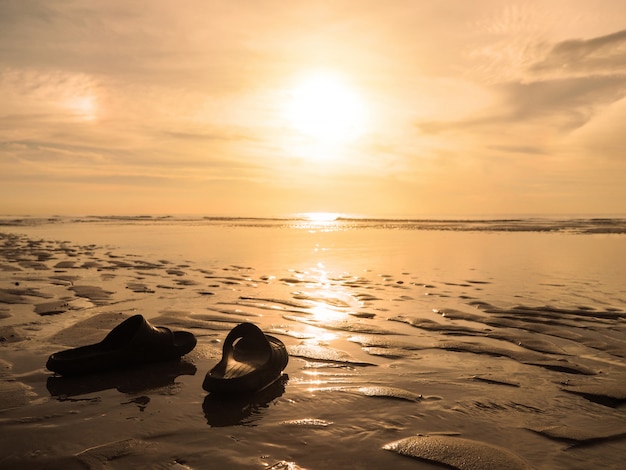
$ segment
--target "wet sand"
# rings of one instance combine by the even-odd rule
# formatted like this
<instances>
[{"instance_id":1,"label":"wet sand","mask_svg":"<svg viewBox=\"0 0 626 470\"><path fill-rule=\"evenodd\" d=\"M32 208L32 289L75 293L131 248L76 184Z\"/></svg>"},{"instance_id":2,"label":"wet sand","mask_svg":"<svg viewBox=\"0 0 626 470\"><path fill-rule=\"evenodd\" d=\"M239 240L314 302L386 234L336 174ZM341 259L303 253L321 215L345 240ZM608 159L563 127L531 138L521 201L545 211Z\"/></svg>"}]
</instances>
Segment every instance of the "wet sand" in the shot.
<instances>
[{"instance_id":1,"label":"wet sand","mask_svg":"<svg viewBox=\"0 0 626 470\"><path fill-rule=\"evenodd\" d=\"M302 255L300 243L309 244L312 230L286 235L297 248L269 258L261 236L247 228L221 230L233 246L254 239L253 254L170 258L171 249L128 252L125 248L103 245L94 230L94 244L21 234L17 228L0 233L0 422L2 468L370 468L526 468L621 468L626 452L626 289L615 276L621 274L618 254L605 280L591 268L584 273L571 267L566 256L553 278L528 281L534 273L515 271L517 233L486 246L511 246L509 280L482 265L463 271L459 266L442 270L442 262L426 263L426 254L402 264L380 245L379 258L358 257L359 250L372 250L358 241L369 234L334 234ZM56 377L44 367L49 353L98 341L123 319L140 312L154 324L194 332L199 345L180 361L72 378ZM283 379L254 397L225 400L210 396L200 388L205 374L221 358L221 344L229 329L248 320L285 342L291 357ZM460 257L477 234L448 234ZM442 246L420 247L434 259L447 259ZM591 239L561 239L556 245L585 244ZM392 244L405 235L376 233ZM334 255L321 262L311 254L326 250ZM624 246L623 238L612 239L611 246Z\"/></svg>"}]
</instances>

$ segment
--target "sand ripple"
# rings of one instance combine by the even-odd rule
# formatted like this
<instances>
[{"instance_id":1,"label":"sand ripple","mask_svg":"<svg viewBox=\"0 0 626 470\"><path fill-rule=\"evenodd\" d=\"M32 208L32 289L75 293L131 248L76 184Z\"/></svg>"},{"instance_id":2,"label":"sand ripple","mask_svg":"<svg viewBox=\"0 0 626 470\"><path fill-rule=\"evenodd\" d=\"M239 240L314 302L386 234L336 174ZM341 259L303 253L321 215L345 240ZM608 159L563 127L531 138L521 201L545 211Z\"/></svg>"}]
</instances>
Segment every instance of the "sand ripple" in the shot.
<instances>
[{"instance_id":1,"label":"sand ripple","mask_svg":"<svg viewBox=\"0 0 626 470\"><path fill-rule=\"evenodd\" d=\"M437 463L461 470L491 470L498 469L521 470L528 470L532 468L522 459L503 448L458 437L421 435L406 438L386 444L383 448L405 456Z\"/></svg>"},{"instance_id":2,"label":"sand ripple","mask_svg":"<svg viewBox=\"0 0 626 470\"><path fill-rule=\"evenodd\" d=\"M288 347L288 351L291 356L300 357L320 361L335 362L344 364L364 366L374 365L368 362L358 361L345 352L332 348L319 345L301 344Z\"/></svg>"}]
</instances>

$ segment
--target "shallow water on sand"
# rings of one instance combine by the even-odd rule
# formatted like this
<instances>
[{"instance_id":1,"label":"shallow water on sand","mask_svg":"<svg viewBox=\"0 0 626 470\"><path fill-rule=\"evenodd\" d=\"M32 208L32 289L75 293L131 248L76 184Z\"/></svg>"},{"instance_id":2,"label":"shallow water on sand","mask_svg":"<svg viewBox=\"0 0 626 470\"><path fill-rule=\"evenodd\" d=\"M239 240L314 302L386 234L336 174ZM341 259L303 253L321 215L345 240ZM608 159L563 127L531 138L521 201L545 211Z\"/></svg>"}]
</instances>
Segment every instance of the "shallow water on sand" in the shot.
<instances>
[{"instance_id":1,"label":"shallow water on sand","mask_svg":"<svg viewBox=\"0 0 626 470\"><path fill-rule=\"evenodd\" d=\"M329 224L251 226L247 224L112 223L72 223L3 228L0 237L0 310L2 384L0 400L1 467L92 468L154 467L159 468L441 468L436 462L462 468L492 468L501 456L515 469L519 458L532 468L620 468L626 455L626 235L524 232L431 231L376 227L358 228ZM55 377L45 369L45 359L54 351L98 341L123 318L140 312L153 323L194 332L199 344L183 361L74 379ZM221 357L221 342L233 325L249 320L285 342L291 355L284 379L255 397L225 401L209 396L200 387L205 374ZM417 439L384 450L386 444L420 435L430 435L430 442ZM449 461L457 445L466 461Z\"/></svg>"}]
</instances>

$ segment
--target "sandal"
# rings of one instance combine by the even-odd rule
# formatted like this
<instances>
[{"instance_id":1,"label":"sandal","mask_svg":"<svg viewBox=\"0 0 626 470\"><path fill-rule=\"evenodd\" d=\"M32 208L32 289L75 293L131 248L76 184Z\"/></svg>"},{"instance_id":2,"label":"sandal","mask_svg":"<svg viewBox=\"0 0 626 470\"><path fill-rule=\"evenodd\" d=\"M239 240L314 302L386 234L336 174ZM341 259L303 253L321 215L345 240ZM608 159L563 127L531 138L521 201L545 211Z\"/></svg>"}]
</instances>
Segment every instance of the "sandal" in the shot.
<instances>
[{"instance_id":1,"label":"sandal","mask_svg":"<svg viewBox=\"0 0 626 470\"><path fill-rule=\"evenodd\" d=\"M46 367L51 371L64 375L75 375L92 373L115 368L126 367L152 362L175 360L191 351L196 346L196 338L192 333L181 331L172 332L168 327L154 327L141 315L134 315L117 326L99 343L66 350L52 354L47 361Z\"/></svg>"},{"instance_id":2,"label":"sandal","mask_svg":"<svg viewBox=\"0 0 626 470\"><path fill-rule=\"evenodd\" d=\"M243 323L233 328L226 338L223 347L223 355L221 361L208 372L203 383L203 389L212 393L249 393L259 391L267 387L278 379L281 375L288 362L288 354L283 342L276 338L265 334L256 326L251 323Z\"/></svg>"}]
</instances>

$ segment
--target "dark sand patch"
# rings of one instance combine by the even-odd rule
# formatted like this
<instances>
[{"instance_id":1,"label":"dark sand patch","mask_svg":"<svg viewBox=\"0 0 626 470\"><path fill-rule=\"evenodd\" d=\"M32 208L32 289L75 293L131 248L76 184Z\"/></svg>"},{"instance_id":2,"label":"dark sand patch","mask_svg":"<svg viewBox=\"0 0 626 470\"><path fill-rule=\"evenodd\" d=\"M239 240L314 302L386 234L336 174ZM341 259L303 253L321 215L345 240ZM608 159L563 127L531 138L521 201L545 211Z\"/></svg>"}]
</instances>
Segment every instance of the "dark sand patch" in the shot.
<instances>
[{"instance_id":1,"label":"dark sand patch","mask_svg":"<svg viewBox=\"0 0 626 470\"><path fill-rule=\"evenodd\" d=\"M0 271L9 272L18 272L23 271L23 269L17 266L8 264L0 263Z\"/></svg>"},{"instance_id":2,"label":"dark sand patch","mask_svg":"<svg viewBox=\"0 0 626 470\"><path fill-rule=\"evenodd\" d=\"M597 372L587 367L578 364L572 363L564 359L546 359L548 360L532 361L534 360L526 361L521 361L525 364L542 367L549 370L573 374L590 375L595 375Z\"/></svg>"},{"instance_id":3,"label":"dark sand patch","mask_svg":"<svg viewBox=\"0 0 626 470\"><path fill-rule=\"evenodd\" d=\"M39 271L46 271L52 269L44 263L39 261L29 260L19 261L19 266L25 269L29 270L31 269Z\"/></svg>"},{"instance_id":4,"label":"dark sand patch","mask_svg":"<svg viewBox=\"0 0 626 470\"><path fill-rule=\"evenodd\" d=\"M156 292L156 291L148 287L146 284L133 282L130 282L126 285L127 289L128 289L135 293L147 293L152 294Z\"/></svg>"},{"instance_id":5,"label":"dark sand patch","mask_svg":"<svg viewBox=\"0 0 626 470\"><path fill-rule=\"evenodd\" d=\"M18 407L26 405L30 403L30 401L35 395L31 390L31 388L21 382L5 377L0 376L0 410L4 410Z\"/></svg>"},{"instance_id":6,"label":"dark sand patch","mask_svg":"<svg viewBox=\"0 0 626 470\"><path fill-rule=\"evenodd\" d=\"M487 337L506 341L526 349L539 352L558 355L568 355L563 348L550 341L529 334L511 333L504 331L503 332L493 333L487 333L485 336Z\"/></svg>"},{"instance_id":7,"label":"dark sand patch","mask_svg":"<svg viewBox=\"0 0 626 470\"><path fill-rule=\"evenodd\" d=\"M473 342L460 342L442 341L434 347L451 351L462 352L467 352L477 354L482 354L499 357L506 357L525 364L537 366L556 371L567 372L575 374L594 375L596 372L584 366L569 362L565 359L554 359L542 355L538 353L533 353L529 351L515 351L490 345Z\"/></svg>"},{"instance_id":8,"label":"dark sand patch","mask_svg":"<svg viewBox=\"0 0 626 470\"><path fill-rule=\"evenodd\" d=\"M63 313L69 310L69 303L63 299L58 301L48 302L35 305L35 312L41 315L51 315Z\"/></svg>"},{"instance_id":9,"label":"dark sand patch","mask_svg":"<svg viewBox=\"0 0 626 470\"><path fill-rule=\"evenodd\" d=\"M12 367L10 363L0 359L0 410L6 410L12 408L23 406L28 404L35 395L28 386L21 382L16 380L11 371Z\"/></svg>"},{"instance_id":10,"label":"dark sand patch","mask_svg":"<svg viewBox=\"0 0 626 470\"><path fill-rule=\"evenodd\" d=\"M616 426L614 422L609 425L605 425L606 429L601 429L586 427L587 428L576 427L565 424L561 424L553 426L534 428L527 428L530 430L548 438L559 441L563 441L578 446L584 446L604 443L606 442L626 439L626 427L623 423L621 426Z\"/></svg>"},{"instance_id":11,"label":"dark sand patch","mask_svg":"<svg viewBox=\"0 0 626 470\"><path fill-rule=\"evenodd\" d=\"M185 276L186 274L186 272L178 269L166 269L166 273L170 275L179 276Z\"/></svg>"},{"instance_id":12,"label":"dark sand patch","mask_svg":"<svg viewBox=\"0 0 626 470\"><path fill-rule=\"evenodd\" d=\"M51 284L65 286L69 286L74 285L72 284L81 278L78 276L68 275L56 274L50 277Z\"/></svg>"},{"instance_id":13,"label":"dark sand patch","mask_svg":"<svg viewBox=\"0 0 626 470\"><path fill-rule=\"evenodd\" d=\"M358 293L353 296L360 302L364 302L363 303L381 300L380 298L371 294L365 293Z\"/></svg>"},{"instance_id":14,"label":"dark sand patch","mask_svg":"<svg viewBox=\"0 0 626 470\"><path fill-rule=\"evenodd\" d=\"M43 304L37 304L34 311L42 316L50 314L63 313L67 311L73 311L94 308L95 304L87 298L79 297L74 297L61 300ZM41 312L37 311L41 309Z\"/></svg>"},{"instance_id":15,"label":"dark sand patch","mask_svg":"<svg viewBox=\"0 0 626 470\"><path fill-rule=\"evenodd\" d=\"M461 335L491 338L505 341L529 350L553 354L558 354L565 355L566 353L561 347L550 341L537 337L537 335L526 334L522 332L510 332L502 330L494 332L486 328L487 323L485 318L477 315L467 314L460 312L451 312L449 313L443 313L442 316L449 319L458 318L468 321L476 322L483 321L482 327L474 328L452 324L444 324L425 318L409 316L400 316L389 318L390 321L396 321L403 322L420 329L437 332L449 335ZM516 327L523 330L524 326L521 322Z\"/></svg>"},{"instance_id":16,"label":"dark sand patch","mask_svg":"<svg viewBox=\"0 0 626 470\"><path fill-rule=\"evenodd\" d=\"M521 349L517 350L495 346L486 342L460 341L440 340L432 344L412 345L411 349L419 350L434 349L441 349L454 352L463 352L496 357L506 357L523 364L536 366L555 371L564 372L574 374L593 375L597 372L583 365L570 362L563 358L553 358L540 353ZM366 338L353 337L353 341L369 346L374 344ZM383 342L381 344L390 344Z\"/></svg>"},{"instance_id":17,"label":"dark sand patch","mask_svg":"<svg viewBox=\"0 0 626 470\"><path fill-rule=\"evenodd\" d=\"M11 325L2 325L0 328L0 344L7 343L11 343L23 341L28 338L23 335Z\"/></svg>"},{"instance_id":18,"label":"dark sand patch","mask_svg":"<svg viewBox=\"0 0 626 470\"><path fill-rule=\"evenodd\" d=\"M135 268L135 264L132 262L125 261L119 260L109 260L109 264L114 268L121 268L130 269ZM100 267L99 264L98 267Z\"/></svg>"},{"instance_id":19,"label":"dark sand patch","mask_svg":"<svg viewBox=\"0 0 626 470\"><path fill-rule=\"evenodd\" d=\"M161 284L157 284L156 287L160 289L173 290L184 290L184 287L173 286L169 286Z\"/></svg>"},{"instance_id":20,"label":"dark sand patch","mask_svg":"<svg viewBox=\"0 0 626 470\"><path fill-rule=\"evenodd\" d=\"M599 404L611 407L618 407L626 402L626 384L622 381L617 382L599 383L579 385L575 386L562 387L561 390L584 397L586 399Z\"/></svg>"},{"instance_id":21,"label":"dark sand patch","mask_svg":"<svg viewBox=\"0 0 626 470\"><path fill-rule=\"evenodd\" d=\"M60 261L54 265L54 268L61 269L65 269L72 268L76 265L76 261Z\"/></svg>"},{"instance_id":22,"label":"dark sand patch","mask_svg":"<svg viewBox=\"0 0 626 470\"><path fill-rule=\"evenodd\" d=\"M502 400L498 401L487 398L483 398L467 401L462 400L457 402L464 410L472 410L481 414L490 413L498 415L499 414L510 412L523 413L528 414L528 413L540 416L544 411L540 408L536 407L516 401L506 400Z\"/></svg>"},{"instance_id":23,"label":"dark sand patch","mask_svg":"<svg viewBox=\"0 0 626 470\"><path fill-rule=\"evenodd\" d=\"M87 298L97 305L102 305L107 304L111 297L114 292L106 291L100 287L96 286L74 286L70 287L70 290L74 291L77 296Z\"/></svg>"},{"instance_id":24,"label":"dark sand patch","mask_svg":"<svg viewBox=\"0 0 626 470\"><path fill-rule=\"evenodd\" d=\"M95 261L87 261L82 264L81 264L80 268L85 269L100 269L104 268L104 266L101 262Z\"/></svg>"},{"instance_id":25,"label":"dark sand patch","mask_svg":"<svg viewBox=\"0 0 626 470\"><path fill-rule=\"evenodd\" d=\"M348 314L357 318L373 319L376 315L375 313L367 312L348 312Z\"/></svg>"},{"instance_id":26,"label":"dark sand patch","mask_svg":"<svg viewBox=\"0 0 626 470\"><path fill-rule=\"evenodd\" d=\"M521 384L502 378L496 378L489 376L482 376L476 375L471 377L471 381L472 380L489 384L496 385L500 385L519 388Z\"/></svg>"},{"instance_id":27,"label":"dark sand patch","mask_svg":"<svg viewBox=\"0 0 626 470\"><path fill-rule=\"evenodd\" d=\"M479 307L487 313L497 314L513 318L523 319L527 320L533 318L543 319L548 318L558 320L566 319L571 320L578 320L582 318L591 318L596 320L605 319L615 320L618 319L626 319L626 312L615 309L598 310L589 308L581 308L573 309L559 308L547 305L535 307L520 305L510 308L501 308L482 302Z\"/></svg>"},{"instance_id":28,"label":"dark sand patch","mask_svg":"<svg viewBox=\"0 0 626 470\"><path fill-rule=\"evenodd\" d=\"M0 289L0 302L10 304L24 304L31 303L31 300L27 299L27 297L50 298L54 297L50 294L42 292L35 288L12 288L6 289L2 288L4 289Z\"/></svg>"},{"instance_id":29,"label":"dark sand patch","mask_svg":"<svg viewBox=\"0 0 626 470\"><path fill-rule=\"evenodd\" d=\"M362 347L363 351L373 356L377 356L386 358L391 359L397 359L410 357L414 357L417 355L415 353L403 349L399 349L383 347Z\"/></svg>"}]
</instances>

